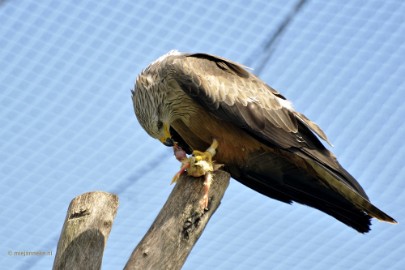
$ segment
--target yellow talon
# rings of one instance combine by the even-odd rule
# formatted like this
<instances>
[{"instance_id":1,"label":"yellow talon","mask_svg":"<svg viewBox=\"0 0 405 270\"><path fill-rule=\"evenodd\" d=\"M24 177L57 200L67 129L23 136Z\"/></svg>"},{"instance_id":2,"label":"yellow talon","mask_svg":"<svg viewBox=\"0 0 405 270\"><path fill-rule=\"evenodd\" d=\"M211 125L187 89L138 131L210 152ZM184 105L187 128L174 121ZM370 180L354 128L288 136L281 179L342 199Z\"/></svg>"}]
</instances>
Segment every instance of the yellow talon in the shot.
<instances>
[{"instance_id":1,"label":"yellow talon","mask_svg":"<svg viewBox=\"0 0 405 270\"><path fill-rule=\"evenodd\" d=\"M181 174L187 171L188 175L195 177L205 176L204 183L204 192L203 197L200 203L202 208L205 209L208 207L208 195L210 186L212 179L212 172L218 169L223 165L214 163L212 159L215 156L218 143L215 138L212 143L208 149L204 152L196 150L193 151L192 156L185 158L181 160L182 165L180 171L176 173L172 180L171 184L177 181Z\"/></svg>"},{"instance_id":2,"label":"yellow talon","mask_svg":"<svg viewBox=\"0 0 405 270\"><path fill-rule=\"evenodd\" d=\"M214 139L210 147L204 152L199 151L197 150L193 151L193 155L189 158L190 167L187 171L188 175L194 176L195 177L199 177L207 174L207 172L211 172L214 171L214 164L213 160L212 160L216 153L216 148L218 147L218 143L216 139Z\"/></svg>"}]
</instances>

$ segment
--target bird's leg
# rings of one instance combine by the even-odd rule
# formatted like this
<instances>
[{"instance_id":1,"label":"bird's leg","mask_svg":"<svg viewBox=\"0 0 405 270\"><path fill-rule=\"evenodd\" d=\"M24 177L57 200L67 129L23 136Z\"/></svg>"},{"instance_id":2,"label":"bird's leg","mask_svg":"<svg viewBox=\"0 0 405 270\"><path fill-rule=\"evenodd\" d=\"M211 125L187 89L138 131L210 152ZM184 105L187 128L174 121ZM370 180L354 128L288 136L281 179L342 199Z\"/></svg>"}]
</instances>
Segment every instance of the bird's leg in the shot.
<instances>
[{"instance_id":1,"label":"bird's leg","mask_svg":"<svg viewBox=\"0 0 405 270\"><path fill-rule=\"evenodd\" d=\"M200 202L201 208L203 209L207 209L209 200L208 195L210 187L213 177L212 175L213 171L218 169L223 165L215 164L212 158L215 156L217 147L218 147L218 143L216 139L214 139L211 145L205 152L197 151L193 151L193 153L189 160L191 166L187 170L188 175L196 177L204 176L203 191L203 197Z\"/></svg>"}]
</instances>

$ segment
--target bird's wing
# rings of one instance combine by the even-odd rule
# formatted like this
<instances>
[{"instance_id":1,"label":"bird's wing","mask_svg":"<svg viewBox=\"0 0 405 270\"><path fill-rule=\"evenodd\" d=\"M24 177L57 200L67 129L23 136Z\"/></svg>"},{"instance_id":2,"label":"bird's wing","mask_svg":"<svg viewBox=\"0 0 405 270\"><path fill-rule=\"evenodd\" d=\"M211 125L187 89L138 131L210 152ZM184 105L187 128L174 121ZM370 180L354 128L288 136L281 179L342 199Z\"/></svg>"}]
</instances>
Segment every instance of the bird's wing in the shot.
<instances>
[{"instance_id":1,"label":"bird's wing","mask_svg":"<svg viewBox=\"0 0 405 270\"><path fill-rule=\"evenodd\" d=\"M176 78L184 91L205 107L214 113L218 117L232 122L240 127L248 130L267 142L279 147L286 149L293 147L307 147L311 149L316 149L323 146L312 132L316 133L323 140L328 141L326 135L318 126L303 115L295 111L290 103L282 95L249 72L241 65L222 58L206 54L193 54L187 56L175 65ZM300 130L301 125L305 130Z\"/></svg>"},{"instance_id":2,"label":"bird's wing","mask_svg":"<svg viewBox=\"0 0 405 270\"><path fill-rule=\"evenodd\" d=\"M360 193L363 197L367 198L365 192L353 177L342 168L333 155L328 151L314 134L327 141L327 137L319 127L302 114L294 110L290 102L277 91L246 70L243 66L225 59L205 54L182 55L179 61L174 61L171 70L176 74L174 78L183 90L197 102L217 117L223 120L231 122L257 138L265 144L293 151L299 151L300 155L315 161L333 173L340 175L343 182Z\"/></svg>"}]
</instances>

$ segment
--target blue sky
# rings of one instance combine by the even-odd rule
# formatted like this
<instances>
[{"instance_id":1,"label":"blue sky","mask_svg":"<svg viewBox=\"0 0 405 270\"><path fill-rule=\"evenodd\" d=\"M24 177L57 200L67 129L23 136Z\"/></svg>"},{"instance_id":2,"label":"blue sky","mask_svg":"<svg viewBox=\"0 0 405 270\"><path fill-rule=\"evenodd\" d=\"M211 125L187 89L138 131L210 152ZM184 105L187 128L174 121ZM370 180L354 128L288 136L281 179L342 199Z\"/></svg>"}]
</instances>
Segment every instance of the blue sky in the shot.
<instances>
[{"instance_id":1,"label":"blue sky","mask_svg":"<svg viewBox=\"0 0 405 270\"><path fill-rule=\"evenodd\" d=\"M257 70L266 52L264 46L295 5L297 1L79 1L9 1L0 4L0 189L4 192L0 199L0 265L8 269L42 269L51 267L55 256L23 257L7 256L8 251L56 251L56 245L69 202L76 196L88 191L101 190L116 193L120 199L120 206L107 246L103 263L103 269L121 269L164 203L172 188L169 184L179 165L168 148L153 140L141 129L134 116L130 95L137 74L156 58L172 49L191 52L207 52L229 58ZM257 194L233 180L219 208L186 262L185 269L405 269L405 235L401 220L405 215L405 149L403 145L405 105L405 4L401 1L308 1L292 20L274 46L269 60L260 72L260 77L291 100L297 109L319 124L327 134L334 146L333 151L343 166L357 178L373 202L400 222L396 226L374 221L371 233L362 235L320 212L298 204L286 205Z\"/></svg>"}]
</instances>

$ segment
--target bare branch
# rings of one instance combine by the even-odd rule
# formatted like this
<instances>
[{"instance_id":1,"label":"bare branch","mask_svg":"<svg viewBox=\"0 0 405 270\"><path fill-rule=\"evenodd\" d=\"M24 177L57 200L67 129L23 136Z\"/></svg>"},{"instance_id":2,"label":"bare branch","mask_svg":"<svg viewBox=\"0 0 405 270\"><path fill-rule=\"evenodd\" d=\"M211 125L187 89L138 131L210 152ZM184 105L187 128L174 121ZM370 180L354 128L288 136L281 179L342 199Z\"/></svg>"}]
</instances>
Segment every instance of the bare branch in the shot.
<instances>
[{"instance_id":1,"label":"bare branch","mask_svg":"<svg viewBox=\"0 0 405 270\"><path fill-rule=\"evenodd\" d=\"M183 265L188 255L203 231L210 218L218 207L227 187L229 184L230 175L223 171L216 171L209 192L209 209L204 211L201 207L201 201L204 195L203 186L203 179L191 177L183 174L179 179L171 194L147 233L135 249L126 264L125 269L180 269Z\"/></svg>"},{"instance_id":2,"label":"bare branch","mask_svg":"<svg viewBox=\"0 0 405 270\"><path fill-rule=\"evenodd\" d=\"M90 192L80 195L72 200L68 209L66 218L63 226L56 253L53 269L100 269L104 250L118 207L118 196L104 192Z\"/></svg>"}]
</instances>

